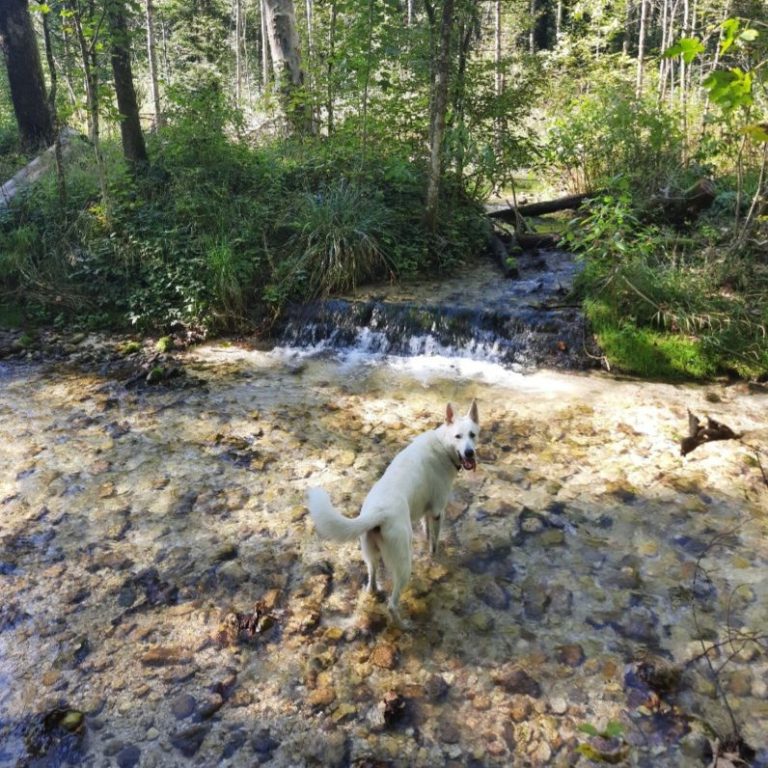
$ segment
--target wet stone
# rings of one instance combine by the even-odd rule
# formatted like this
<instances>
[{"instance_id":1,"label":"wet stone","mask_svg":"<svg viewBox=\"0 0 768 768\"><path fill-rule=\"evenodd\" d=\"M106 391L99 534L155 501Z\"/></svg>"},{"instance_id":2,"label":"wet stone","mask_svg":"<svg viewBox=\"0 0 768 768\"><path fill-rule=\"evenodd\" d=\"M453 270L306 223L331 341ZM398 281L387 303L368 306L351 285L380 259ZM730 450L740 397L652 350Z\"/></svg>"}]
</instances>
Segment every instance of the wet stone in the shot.
<instances>
[{"instance_id":1,"label":"wet stone","mask_svg":"<svg viewBox=\"0 0 768 768\"><path fill-rule=\"evenodd\" d=\"M430 701L436 702L445 698L450 690L450 687L446 680L439 674L433 674L427 681L425 685L425 694Z\"/></svg>"},{"instance_id":2,"label":"wet stone","mask_svg":"<svg viewBox=\"0 0 768 768\"><path fill-rule=\"evenodd\" d=\"M541 697L541 688L539 683L524 670L517 666L508 666L499 670L492 674L493 681L507 692L517 694L524 694L536 698Z\"/></svg>"},{"instance_id":3,"label":"wet stone","mask_svg":"<svg viewBox=\"0 0 768 768\"><path fill-rule=\"evenodd\" d=\"M222 751L221 758L223 760L227 760L236 755L247 741L247 733L243 730L235 730L230 735L226 742Z\"/></svg>"},{"instance_id":4,"label":"wet stone","mask_svg":"<svg viewBox=\"0 0 768 768\"><path fill-rule=\"evenodd\" d=\"M322 687L311 691L307 700L311 707L322 708L326 707L334 702L336 698L336 691L331 687Z\"/></svg>"},{"instance_id":5,"label":"wet stone","mask_svg":"<svg viewBox=\"0 0 768 768\"><path fill-rule=\"evenodd\" d=\"M172 746L182 753L186 757L191 757L196 754L208 734L210 730L210 725L195 725L188 728L177 732L171 735L170 740Z\"/></svg>"},{"instance_id":6,"label":"wet stone","mask_svg":"<svg viewBox=\"0 0 768 768\"><path fill-rule=\"evenodd\" d=\"M189 664L192 660L191 655L181 648L177 646L159 646L148 650L141 656L141 663L146 666L157 667L178 664Z\"/></svg>"},{"instance_id":7,"label":"wet stone","mask_svg":"<svg viewBox=\"0 0 768 768\"><path fill-rule=\"evenodd\" d=\"M259 763L264 763L271 759L273 753L280 745L279 741L273 738L269 729L260 729L253 737L251 741L251 745L254 752Z\"/></svg>"},{"instance_id":8,"label":"wet stone","mask_svg":"<svg viewBox=\"0 0 768 768\"><path fill-rule=\"evenodd\" d=\"M510 601L509 595L505 589L495 581L488 581L475 586L475 595L482 600L485 604L494 609L499 610L505 610L509 607Z\"/></svg>"},{"instance_id":9,"label":"wet stone","mask_svg":"<svg viewBox=\"0 0 768 768\"><path fill-rule=\"evenodd\" d=\"M447 744L458 744L461 740L461 730L455 722L444 718L439 724L437 734L440 742Z\"/></svg>"},{"instance_id":10,"label":"wet stone","mask_svg":"<svg viewBox=\"0 0 768 768\"><path fill-rule=\"evenodd\" d=\"M381 643L374 648L370 658L371 663L380 668L390 670L395 668L398 658L397 648L389 643Z\"/></svg>"},{"instance_id":11,"label":"wet stone","mask_svg":"<svg viewBox=\"0 0 768 768\"><path fill-rule=\"evenodd\" d=\"M129 745L122 748L117 754L115 759L119 768L135 768L139 763L141 755L140 749L134 745Z\"/></svg>"},{"instance_id":12,"label":"wet stone","mask_svg":"<svg viewBox=\"0 0 768 768\"><path fill-rule=\"evenodd\" d=\"M585 661L585 655L581 644L567 644L559 646L556 650L556 658L560 663L570 667L578 667Z\"/></svg>"},{"instance_id":13,"label":"wet stone","mask_svg":"<svg viewBox=\"0 0 768 768\"><path fill-rule=\"evenodd\" d=\"M171 704L171 712L177 720L188 718L195 712L196 706L196 701L194 697L188 694L181 694L174 699Z\"/></svg>"},{"instance_id":14,"label":"wet stone","mask_svg":"<svg viewBox=\"0 0 768 768\"><path fill-rule=\"evenodd\" d=\"M523 593L522 591L524 612L526 617L533 620L541 620L548 609L551 602L551 597L546 588L542 585L532 580L527 580L523 585Z\"/></svg>"}]
</instances>

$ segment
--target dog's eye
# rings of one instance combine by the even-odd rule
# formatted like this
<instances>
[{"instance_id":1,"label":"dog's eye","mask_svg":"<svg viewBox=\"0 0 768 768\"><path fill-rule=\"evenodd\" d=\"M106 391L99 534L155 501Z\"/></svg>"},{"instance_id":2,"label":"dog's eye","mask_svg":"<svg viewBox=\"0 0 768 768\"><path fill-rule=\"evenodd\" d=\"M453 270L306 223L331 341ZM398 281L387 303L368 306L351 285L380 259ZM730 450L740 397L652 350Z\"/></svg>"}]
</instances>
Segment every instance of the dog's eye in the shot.
<instances>
[{"instance_id":1,"label":"dog's eye","mask_svg":"<svg viewBox=\"0 0 768 768\"><path fill-rule=\"evenodd\" d=\"M460 434L456 434L455 437L457 439L461 439L462 437L463 436L459 433Z\"/></svg>"},{"instance_id":2,"label":"dog's eye","mask_svg":"<svg viewBox=\"0 0 768 768\"><path fill-rule=\"evenodd\" d=\"M470 432L469 435L470 438L473 439L477 436L476 435L474 432Z\"/></svg>"}]
</instances>

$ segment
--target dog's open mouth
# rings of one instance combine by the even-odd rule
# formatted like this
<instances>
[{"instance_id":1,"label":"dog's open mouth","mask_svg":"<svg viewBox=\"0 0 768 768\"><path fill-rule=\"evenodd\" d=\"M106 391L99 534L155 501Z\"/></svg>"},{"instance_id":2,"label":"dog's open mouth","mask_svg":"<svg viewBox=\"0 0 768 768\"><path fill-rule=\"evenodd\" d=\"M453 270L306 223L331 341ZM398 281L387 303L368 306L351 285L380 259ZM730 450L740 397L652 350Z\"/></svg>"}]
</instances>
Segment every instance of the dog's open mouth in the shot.
<instances>
[{"instance_id":1,"label":"dog's open mouth","mask_svg":"<svg viewBox=\"0 0 768 768\"><path fill-rule=\"evenodd\" d=\"M459 457L461 464L462 468L466 470L476 470L476 462L474 458L466 458L460 455Z\"/></svg>"}]
</instances>

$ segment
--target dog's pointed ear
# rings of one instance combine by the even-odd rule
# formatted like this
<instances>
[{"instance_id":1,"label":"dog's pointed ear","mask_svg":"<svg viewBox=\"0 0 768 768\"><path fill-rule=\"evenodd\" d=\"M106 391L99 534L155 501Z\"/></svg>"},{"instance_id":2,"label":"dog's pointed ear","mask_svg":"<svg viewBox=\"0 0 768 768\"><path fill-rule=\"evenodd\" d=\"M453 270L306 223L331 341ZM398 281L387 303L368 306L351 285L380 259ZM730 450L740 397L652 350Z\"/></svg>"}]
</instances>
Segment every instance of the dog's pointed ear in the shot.
<instances>
[{"instance_id":1,"label":"dog's pointed ear","mask_svg":"<svg viewBox=\"0 0 768 768\"><path fill-rule=\"evenodd\" d=\"M479 417L477 404L476 400L473 400L468 413L469 418L475 423L479 425Z\"/></svg>"},{"instance_id":2,"label":"dog's pointed ear","mask_svg":"<svg viewBox=\"0 0 768 768\"><path fill-rule=\"evenodd\" d=\"M445 423L449 425L453 423L454 419L454 414L452 406L449 402L446 407Z\"/></svg>"}]
</instances>

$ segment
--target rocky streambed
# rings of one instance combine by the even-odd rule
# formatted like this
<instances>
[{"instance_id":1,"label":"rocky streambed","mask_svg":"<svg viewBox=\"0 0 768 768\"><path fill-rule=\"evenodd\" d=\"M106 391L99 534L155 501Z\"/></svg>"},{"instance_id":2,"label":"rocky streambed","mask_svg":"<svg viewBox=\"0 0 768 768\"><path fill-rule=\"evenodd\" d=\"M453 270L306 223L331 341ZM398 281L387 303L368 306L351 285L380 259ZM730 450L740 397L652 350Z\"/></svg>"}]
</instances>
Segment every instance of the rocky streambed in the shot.
<instances>
[{"instance_id":1,"label":"rocky streambed","mask_svg":"<svg viewBox=\"0 0 768 768\"><path fill-rule=\"evenodd\" d=\"M186 375L136 382L75 348L53 365L35 359L0 363L0 589L0 765L121 766L448 766L571 765L704 766L736 745L722 742L736 728L752 765L768 765L767 533L768 392L748 385L671 386L613 379L600 374L538 373L524 377L493 366L443 359L306 358L210 343L179 354ZM480 468L458 478L438 560L428 559L423 536L416 535L415 570L403 607L414 629L406 634L387 626L382 604L360 596L365 570L355 545L327 545L316 538L302 502L307 485L324 484L337 504L351 514L393 455L416 433L436 425L448 400L463 408L475 396L481 405ZM682 458L678 441L688 432L687 410L727 423L745 437L704 445Z\"/></svg>"}]
</instances>

